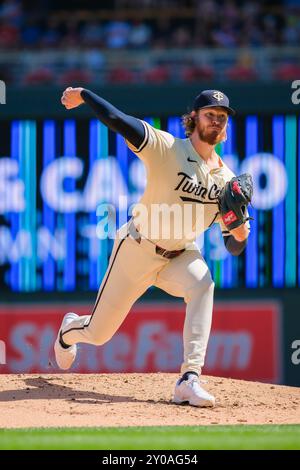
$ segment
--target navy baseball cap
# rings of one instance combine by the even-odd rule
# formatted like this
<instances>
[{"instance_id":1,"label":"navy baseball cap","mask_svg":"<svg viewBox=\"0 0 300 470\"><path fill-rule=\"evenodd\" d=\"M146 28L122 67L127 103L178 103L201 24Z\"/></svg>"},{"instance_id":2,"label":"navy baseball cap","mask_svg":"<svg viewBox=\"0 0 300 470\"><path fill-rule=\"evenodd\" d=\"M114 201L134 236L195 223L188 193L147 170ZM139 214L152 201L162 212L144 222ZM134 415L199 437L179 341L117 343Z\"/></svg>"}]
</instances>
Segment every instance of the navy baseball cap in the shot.
<instances>
[{"instance_id":1,"label":"navy baseball cap","mask_svg":"<svg viewBox=\"0 0 300 470\"><path fill-rule=\"evenodd\" d=\"M196 111L202 108L213 107L223 107L227 111L229 115L234 115L236 111L229 106L229 100L227 96L222 92L218 90L204 90L195 98L193 108Z\"/></svg>"}]
</instances>

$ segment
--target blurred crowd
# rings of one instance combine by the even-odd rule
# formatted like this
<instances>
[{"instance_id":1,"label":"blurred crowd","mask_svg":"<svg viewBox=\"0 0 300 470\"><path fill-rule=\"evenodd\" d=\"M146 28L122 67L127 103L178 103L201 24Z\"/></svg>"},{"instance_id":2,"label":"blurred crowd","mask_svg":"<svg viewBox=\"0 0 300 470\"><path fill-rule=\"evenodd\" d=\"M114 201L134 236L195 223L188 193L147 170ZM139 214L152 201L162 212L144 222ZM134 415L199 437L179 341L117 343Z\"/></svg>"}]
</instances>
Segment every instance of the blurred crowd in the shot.
<instances>
[{"instance_id":1,"label":"blurred crowd","mask_svg":"<svg viewBox=\"0 0 300 470\"><path fill-rule=\"evenodd\" d=\"M235 50L246 47L255 48L286 46L298 46L300 39L300 3L292 0L267 2L252 0L241 1L237 0L189 0L183 1L171 0L121 0L97 2L75 0L71 2L43 0L38 1L0 0L0 52L22 53L30 51L69 51L73 49L86 51L89 57L89 64L86 64L85 72L92 74L94 69L105 67L107 51L160 51L172 49L211 48L223 48ZM120 81L125 79L126 71L130 81L130 71L126 66ZM0 58L0 72L4 70ZM122 54L119 65L122 67ZM48 70L50 75L51 69L50 64ZM66 68L70 68L70 64L66 64Z\"/></svg>"},{"instance_id":2,"label":"blurred crowd","mask_svg":"<svg viewBox=\"0 0 300 470\"><path fill-rule=\"evenodd\" d=\"M241 2L234 0L206 0L195 2L152 0L108 2L112 9L111 19L101 20L101 12L107 12L111 10L90 10L89 18L85 19L85 15L80 16L81 9L74 16L74 11L62 10L53 10L53 2L37 2L36 9L33 1L28 3L31 7L26 8L21 0L5 0L0 3L0 49L16 49L22 47L32 49L54 47L63 48L70 45L95 46L109 49L138 48L199 47L238 47L246 45L256 47L275 45L298 45L300 38L300 7L274 6L266 6L266 2L252 0ZM134 20L133 10L135 6L140 12L145 8L157 9L157 15L148 20L141 21L141 15L136 14ZM178 13L169 17L165 14L159 14L162 10L165 11L177 9ZM192 13L182 18L181 11L185 6ZM61 9L64 4L59 2ZM76 0L72 5L76 7ZM103 8L102 2L98 3Z\"/></svg>"}]
</instances>

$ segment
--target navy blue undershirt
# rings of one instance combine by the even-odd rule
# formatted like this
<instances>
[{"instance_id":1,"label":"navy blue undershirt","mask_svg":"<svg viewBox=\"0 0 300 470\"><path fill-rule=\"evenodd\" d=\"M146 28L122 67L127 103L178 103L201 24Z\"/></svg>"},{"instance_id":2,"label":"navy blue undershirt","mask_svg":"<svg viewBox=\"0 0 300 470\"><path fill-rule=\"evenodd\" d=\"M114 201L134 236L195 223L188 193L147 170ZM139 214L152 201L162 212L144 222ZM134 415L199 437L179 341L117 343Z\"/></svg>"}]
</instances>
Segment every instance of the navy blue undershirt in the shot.
<instances>
[{"instance_id":1,"label":"navy blue undershirt","mask_svg":"<svg viewBox=\"0 0 300 470\"><path fill-rule=\"evenodd\" d=\"M145 129L140 119L127 115L108 102L89 90L83 89L81 95L85 103L89 105L93 110L100 121L104 123L107 127L121 135L137 148L139 148L145 137Z\"/></svg>"}]
</instances>

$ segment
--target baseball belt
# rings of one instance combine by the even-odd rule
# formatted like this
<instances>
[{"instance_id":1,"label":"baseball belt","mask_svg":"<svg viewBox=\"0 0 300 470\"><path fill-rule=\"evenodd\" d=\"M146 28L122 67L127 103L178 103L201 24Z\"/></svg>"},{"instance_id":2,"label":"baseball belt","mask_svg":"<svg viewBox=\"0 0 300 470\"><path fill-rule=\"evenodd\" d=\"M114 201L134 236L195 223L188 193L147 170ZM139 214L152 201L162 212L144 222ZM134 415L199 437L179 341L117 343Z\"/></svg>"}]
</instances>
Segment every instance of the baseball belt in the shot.
<instances>
[{"instance_id":1,"label":"baseball belt","mask_svg":"<svg viewBox=\"0 0 300 470\"><path fill-rule=\"evenodd\" d=\"M170 251L163 248L158 245L155 244L150 240L144 237L143 238L144 238L155 245L155 250L157 254L165 258L170 259L177 257L185 251L185 249L178 250L174 250ZM139 245L141 243L142 237L138 230L132 221L129 226L129 232L130 234Z\"/></svg>"}]
</instances>

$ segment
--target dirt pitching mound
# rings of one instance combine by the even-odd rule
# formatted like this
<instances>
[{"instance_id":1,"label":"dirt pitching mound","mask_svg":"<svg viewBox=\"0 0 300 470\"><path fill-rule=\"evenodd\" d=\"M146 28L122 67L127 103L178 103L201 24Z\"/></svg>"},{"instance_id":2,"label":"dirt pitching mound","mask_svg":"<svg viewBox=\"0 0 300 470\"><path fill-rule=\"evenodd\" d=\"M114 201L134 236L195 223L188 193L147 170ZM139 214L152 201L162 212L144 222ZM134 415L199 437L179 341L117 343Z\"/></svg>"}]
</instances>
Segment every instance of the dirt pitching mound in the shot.
<instances>
[{"instance_id":1,"label":"dirt pitching mound","mask_svg":"<svg viewBox=\"0 0 300 470\"><path fill-rule=\"evenodd\" d=\"M178 376L174 374L154 373L156 374L95 374L91 375L79 374L47 375L0 375L0 428L92 426L103 427L118 426L210 425L217 424L284 424L300 423L300 388L274 385L214 377L202 377L208 381L203 386L217 398L216 408L211 409L197 408L189 406L178 406L171 403L173 389Z\"/></svg>"}]
</instances>

